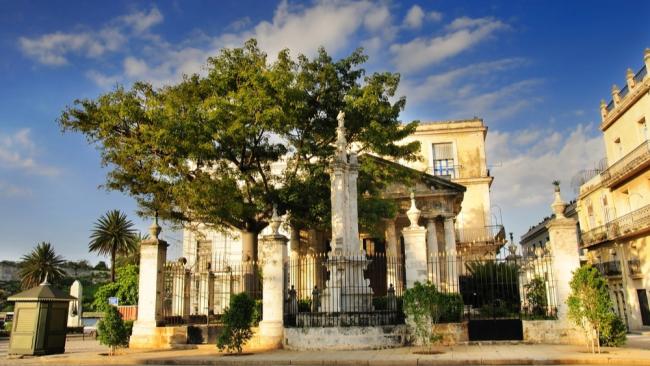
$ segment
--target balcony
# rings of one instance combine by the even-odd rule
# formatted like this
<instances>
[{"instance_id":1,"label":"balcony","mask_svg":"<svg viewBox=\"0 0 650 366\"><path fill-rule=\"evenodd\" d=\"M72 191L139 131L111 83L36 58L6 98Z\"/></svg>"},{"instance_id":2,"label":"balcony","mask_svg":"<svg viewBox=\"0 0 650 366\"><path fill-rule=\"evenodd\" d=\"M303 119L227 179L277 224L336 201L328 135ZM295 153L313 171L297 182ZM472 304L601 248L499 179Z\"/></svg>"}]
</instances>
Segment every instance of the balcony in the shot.
<instances>
[{"instance_id":1,"label":"balcony","mask_svg":"<svg viewBox=\"0 0 650 366\"><path fill-rule=\"evenodd\" d=\"M619 260L610 261L597 263L594 266L600 271L603 276L608 277L620 276L622 273L620 262Z\"/></svg>"},{"instance_id":2,"label":"balcony","mask_svg":"<svg viewBox=\"0 0 650 366\"><path fill-rule=\"evenodd\" d=\"M499 250L506 240L506 235L504 227L501 225L491 225L491 226L468 228L464 228L456 229L456 242L459 249L464 249L471 250L472 248L479 249Z\"/></svg>"},{"instance_id":3,"label":"balcony","mask_svg":"<svg viewBox=\"0 0 650 366\"><path fill-rule=\"evenodd\" d=\"M428 174L449 180L457 180L479 178L491 178L489 169L483 171L478 167L472 169L459 165L455 165L443 168L428 167L425 172Z\"/></svg>"},{"instance_id":4,"label":"balcony","mask_svg":"<svg viewBox=\"0 0 650 366\"><path fill-rule=\"evenodd\" d=\"M607 168L601 175L603 185L611 188L623 182L628 178L649 165L650 161L650 141L646 141L626 155Z\"/></svg>"},{"instance_id":5,"label":"balcony","mask_svg":"<svg viewBox=\"0 0 650 366\"><path fill-rule=\"evenodd\" d=\"M632 276L642 276L643 274L641 270L641 263L639 259L630 259L632 260L628 260L628 267L629 275Z\"/></svg>"},{"instance_id":6,"label":"balcony","mask_svg":"<svg viewBox=\"0 0 650 366\"><path fill-rule=\"evenodd\" d=\"M613 220L604 225L595 228L589 231L581 233L582 245L583 248L591 246L602 242L632 235L640 232L644 230L650 229L650 204Z\"/></svg>"}]
</instances>

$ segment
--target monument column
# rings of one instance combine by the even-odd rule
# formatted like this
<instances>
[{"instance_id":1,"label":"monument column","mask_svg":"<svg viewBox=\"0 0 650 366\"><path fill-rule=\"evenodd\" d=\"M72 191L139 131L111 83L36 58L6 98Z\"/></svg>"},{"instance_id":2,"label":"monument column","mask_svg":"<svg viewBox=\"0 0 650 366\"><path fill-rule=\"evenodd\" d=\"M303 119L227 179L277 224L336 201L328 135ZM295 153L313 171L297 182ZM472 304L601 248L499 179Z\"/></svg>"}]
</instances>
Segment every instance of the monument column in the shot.
<instances>
[{"instance_id":1,"label":"monument column","mask_svg":"<svg viewBox=\"0 0 650 366\"><path fill-rule=\"evenodd\" d=\"M389 286L392 284L395 288L399 288L398 279L398 264L402 263L399 257L398 240L396 230L395 219L391 220L385 220L385 230L386 252L387 276L387 285Z\"/></svg>"},{"instance_id":2,"label":"monument column","mask_svg":"<svg viewBox=\"0 0 650 366\"><path fill-rule=\"evenodd\" d=\"M266 345L277 346L282 346L284 332L283 321L284 290L284 265L287 259L287 238L277 232L281 222L274 207L273 217L270 224L272 230L272 234L264 236L261 241L261 251L260 255L262 263L263 283L263 318L259 325L261 337Z\"/></svg>"},{"instance_id":3,"label":"monument column","mask_svg":"<svg viewBox=\"0 0 650 366\"><path fill-rule=\"evenodd\" d=\"M552 268L556 286L557 304L557 314L559 322L568 322L568 309L566 303L571 291L569 284L575 270L580 267L580 263L578 251L577 232L576 220L572 218L568 218L564 216L564 211L566 204L561 198L559 186L555 192L555 199L551 206L556 217L546 225L549 235L549 240L548 247L551 253Z\"/></svg>"},{"instance_id":4,"label":"monument column","mask_svg":"<svg viewBox=\"0 0 650 366\"><path fill-rule=\"evenodd\" d=\"M438 249L437 234L436 227L435 218L429 218L427 221L427 259L430 264L429 269L429 279L432 283L437 284L440 279L440 272L438 260L439 256Z\"/></svg>"},{"instance_id":5,"label":"monument column","mask_svg":"<svg viewBox=\"0 0 650 366\"><path fill-rule=\"evenodd\" d=\"M69 327L79 327L83 326L81 317L83 312L82 304L83 302L83 290L82 285L79 280L75 280L71 286L70 291L70 295L78 300L74 300L69 303L69 307L67 325Z\"/></svg>"},{"instance_id":6,"label":"monument column","mask_svg":"<svg viewBox=\"0 0 650 366\"><path fill-rule=\"evenodd\" d=\"M163 272L168 244L164 241L158 238L161 228L158 224L157 215L150 229L150 238L141 242L140 249L141 254L139 270L139 284L138 315L137 319L134 323L129 345L130 348L155 348L160 346L159 341L156 335L156 327L159 321L162 320L162 308Z\"/></svg>"},{"instance_id":7,"label":"monument column","mask_svg":"<svg viewBox=\"0 0 650 366\"><path fill-rule=\"evenodd\" d=\"M444 254L440 261L444 265L445 271L445 284L448 292L456 292L460 290L457 285L458 275L456 268L457 261L456 242L455 232L453 218L452 216L447 216L444 220L445 253Z\"/></svg>"},{"instance_id":8,"label":"monument column","mask_svg":"<svg viewBox=\"0 0 650 366\"><path fill-rule=\"evenodd\" d=\"M405 256L406 288L412 288L416 282L425 283L427 280L427 259L426 236L426 229L418 225L418 221L420 216L420 210L416 208L414 192L411 192L411 208L406 212L410 222L410 226L405 228L402 232L404 238Z\"/></svg>"}]
</instances>

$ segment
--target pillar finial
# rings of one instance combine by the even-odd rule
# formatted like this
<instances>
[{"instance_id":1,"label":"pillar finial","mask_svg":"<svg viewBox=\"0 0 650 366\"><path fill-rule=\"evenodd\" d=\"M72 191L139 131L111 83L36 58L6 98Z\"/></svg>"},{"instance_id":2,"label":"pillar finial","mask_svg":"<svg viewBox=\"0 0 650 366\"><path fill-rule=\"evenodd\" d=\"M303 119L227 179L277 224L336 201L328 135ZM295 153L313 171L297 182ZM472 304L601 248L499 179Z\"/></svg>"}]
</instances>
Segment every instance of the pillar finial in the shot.
<instances>
[{"instance_id":1,"label":"pillar finial","mask_svg":"<svg viewBox=\"0 0 650 366\"><path fill-rule=\"evenodd\" d=\"M277 211L277 205L273 203L273 211L272 216L270 221L270 225L272 232L273 235L278 235L279 231L279 228L282 222L281 218L278 216Z\"/></svg>"},{"instance_id":2,"label":"pillar finial","mask_svg":"<svg viewBox=\"0 0 650 366\"><path fill-rule=\"evenodd\" d=\"M560 190L560 181L556 181L553 182L555 193L554 192L555 197L553 202L551 206L556 218L557 219L561 219L565 218L564 211L567 205L561 197Z\"/></svg>"},{"instance_id":3,"label":"pillar finial","mask_svg":"<svg viewBox=\"0 0 650 366\"><path fill-rule=\"evenodd\" d=\"M415 198L415 194L413 190L410 194L411 205L409 209L406 214L409 219L411 228L415 228L418 227L418 221L420 217L421 212L416 206Z\"/></svg>"},{"instance_id":4,"label":"pillar finial","mask_svg":"<svg viewBox=\"0 0 650 366\"><path fill-rule=\"evenodd\" d=\"M337 152L339 156L345 158L344 154L346 154L346 149L347 143L345 135L345 129L344 122L345 118L345 114L342 110L338 112L337 119L338 123L337 130L337 138L336 142Z\"/></svg>"},{"instance_id":5,"label":"pillar finial","mask_svg":"<svg viewBox=\"0 0 650 366\"><path fill-rule=\"evenodd\" d=\"M152 224L149 228L150 236L151 234L152 239L158 240L158 236L161 232L161 228L158 223L158 212L156 209L155 213L154 220Z\"/></svg>"}]
</instances>

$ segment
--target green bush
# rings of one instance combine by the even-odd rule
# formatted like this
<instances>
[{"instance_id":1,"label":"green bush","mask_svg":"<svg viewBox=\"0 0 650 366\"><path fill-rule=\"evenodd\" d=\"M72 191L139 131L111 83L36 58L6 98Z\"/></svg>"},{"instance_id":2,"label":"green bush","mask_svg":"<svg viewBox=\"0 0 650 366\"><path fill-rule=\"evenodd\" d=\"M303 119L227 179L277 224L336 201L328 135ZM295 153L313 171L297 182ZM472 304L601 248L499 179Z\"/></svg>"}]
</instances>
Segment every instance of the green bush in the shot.
<instances>
[{"instance_id":1,"label":"green bush","mask_svg":"<svg viewBox=\"0 0 650 366\"><path fill-rule=\"evenodd\" d=\"M537 276L524 286L524 289L527 291L525 296L528 307L526 310L527 313L533 316L541 316L546 315L547 311L547 304L546 287L544 279L538 276Z\"/></svg>"},{"instance_id":2,"label":"green bush","mask_svg":"<svg viewBox=\"0 0 650 366\"><path fill-rule=\"evenodd\" d=\"M138 267L134 265L127 265L116 269L116 281L102 285L96 290L92 306L96 312L97 311L105 312L110 306L108 303L108 297L117 297L119 301L119 305L137 305L138 299Z\"/></svg>"},{"instance_id":3,"label":"green bush","mask_svg":"<svg viewBox=\"0 0 650 366\"><path fill-rule=\"evenodd\" d=\"M461 295L456 293L444 294L446 293L438 293L437 306L438 321L441 323L447 323L460 322L462 318L463 311L464 305Z\"/></svg>"},{"instance_id":4,"label":"green bush","mask_svg":"<svg viewBox=\"0 0 650 366\"><path fill-rule=\"evenodd\" d=\"M620 317L613 313L610 313L610 316L603 326L602 330L601 330L599 339L601 345L606 346L613 347L617 347L621 346L625 344L626 340L627 327L626 326Z\"/></svg>"},{"instance_id":5,"label":"green bush","mask_svg":"<svg viewBox=\"0 0 650 366\"><path fill-rule=\"evenodd\" d=\"M117 308L113 306L109 306L105 312L105 316L100 320L97 327L99 340L100 344L107 345L110 349L109 355L113 355L118 347L124 347L128 346L128 340L129 336L124 322Z\"/></svg>"},{"instance_id":6,"label":"green bush","mask_svg":"<svg viewBox=\"0 0 650 366\"><path fill-rule=\"evenodd\" d=\"M308 298L304 298L306 299L302 299L298 300L298 312L311 312L311 308L312 300Z\"/></svg>"},{"instance_id":7,"label":"green bush","mask_svg":"<svg viewBox=\"0 0 650 366\"><path fill-rule=\"evenodd\" d=\"M225 350L230 353L234 350L241 354L243 345L252 337L252 332L251 328L253 319L255 304L254 300L247 293L241 293L231 297L229 306L225 311L222 318L224 325L223 331L219 336L217 342L217 346L221 351Z\"/></svg>"},{"instance_id":8,"label":"green bush","mask_svg":"<svg viewBox=\"0 0 650 366\"><path fill-rule=\"evenodd\" d=\"M12 323L11 321L9 322L5 322L4 325L4 329L5 331L10 333L12 329Z\"/></svg>"},{"instance_id":9,"label":"green bush","mask_svg":"<svg viewBox=\"0 0 650 366\"><path fill-rule=\"evenodd\" d=\"M433 332L433 325L436 324L439 317L437 309L439 294L435 286L429 282L423 284L416 282L412 288L406 290L403 297L403 305L406 316L410 326L413 330L417 342L423 345L431 345L441 339L441 335Z\"/></svg>"},{"instance_id":10,"label":"green bush","mask_svg":"<svg viewBox=\"0 0 650 366\"><path fill-rule=\"evenodd\" d=\"M261 300L255 300L255 305L253 315L252 326L257 326L262 319L263 313L263 301Z\"/></svg>"}]
</instances>

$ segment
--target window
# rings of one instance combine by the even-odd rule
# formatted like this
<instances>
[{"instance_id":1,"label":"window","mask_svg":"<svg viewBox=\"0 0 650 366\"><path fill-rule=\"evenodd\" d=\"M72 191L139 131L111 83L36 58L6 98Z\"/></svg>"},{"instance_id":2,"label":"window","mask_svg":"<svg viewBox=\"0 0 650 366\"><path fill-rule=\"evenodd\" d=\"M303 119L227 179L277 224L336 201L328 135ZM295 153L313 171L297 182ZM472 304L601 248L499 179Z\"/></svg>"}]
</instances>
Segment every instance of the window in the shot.
<instances>
[{"instance_id":1,"label":"window","mask_svg":"<svg viewBox=\"0 0 650 366\"><path fill-rule=\"evenodd\" d=\"M444 177L448 179L455 178L455 166L453 150L452 143L436 143L432 145L433 149L433 165L432 167L433 175L438 176Z\"/></svg>"}]
</instances>

